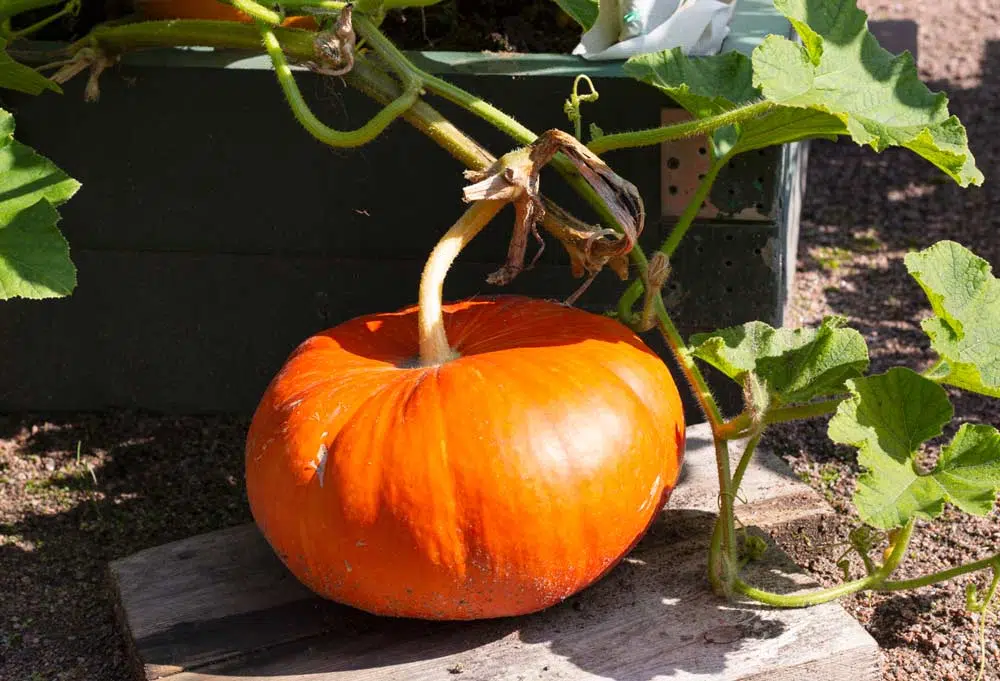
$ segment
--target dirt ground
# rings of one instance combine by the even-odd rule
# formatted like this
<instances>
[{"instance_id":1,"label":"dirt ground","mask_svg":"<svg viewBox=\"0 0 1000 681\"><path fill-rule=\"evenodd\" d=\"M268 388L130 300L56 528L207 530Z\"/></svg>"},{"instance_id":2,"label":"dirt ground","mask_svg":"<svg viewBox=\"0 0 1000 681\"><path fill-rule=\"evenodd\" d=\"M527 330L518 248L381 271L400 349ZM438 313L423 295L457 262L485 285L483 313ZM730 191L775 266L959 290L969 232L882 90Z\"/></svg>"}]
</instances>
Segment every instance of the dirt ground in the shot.
<instances>
[{"instance_id":1,"label":"dirt ground","mask_svg":"<svg viewBox=\"0 0 1000 681\"><path fill-rule=\"evenodd\" d=\"M103 578L106 562L143 548L248 520L242 484L242 447L247 423L243 419L218 416L172 417L116 411L109 414L0 414L0 679L14 681L122 681L128 676ZM830 312L846 315L868 340L876 372L898 364L920 369L929 363L927 344L918 323L926 311L925 299L901 266L904 253L946 237L959 241L1000 267L1000 190L995 180L1000 168L1000 5L995 1L863 0L873 19L911 19L919 23L919 65L922 77L950 95L952 110L964 120L988 186L961 191L910 154L891 151L879 156L848 143L812 145L795 295L788 324L814 324ZM884 680L974 680L978 651L977 619L963 608L964 579L954 583L903 595L850 597L844 603L882 645ZM823 420L776 428L768 443L845 515L827 526L823 546L792 536L783 543L796 559L826 584L837 580L835 539L851 527L848 502L858 470L852 451L828 443ZM1000 545L1000 518L996 512L985 520L952 518L932 529L922 526L906 574L915 574L983 556ZM958 420L999 424L997 403L951 391ZM987 633L990 667L986 679L1000 680L1000 626L995 615Z\"/></svg>"}]
</instances>

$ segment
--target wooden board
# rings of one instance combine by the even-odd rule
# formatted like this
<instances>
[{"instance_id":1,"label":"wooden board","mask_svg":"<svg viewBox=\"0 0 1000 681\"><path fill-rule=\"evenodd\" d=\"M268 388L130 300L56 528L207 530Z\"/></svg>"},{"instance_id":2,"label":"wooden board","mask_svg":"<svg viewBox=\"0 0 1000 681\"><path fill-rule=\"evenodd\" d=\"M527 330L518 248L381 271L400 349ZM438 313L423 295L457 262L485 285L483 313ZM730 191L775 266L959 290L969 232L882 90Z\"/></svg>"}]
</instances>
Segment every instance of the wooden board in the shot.
<instances>
[{"instance_id":1,"label":"wooden board","mask_svg":"<svg viewBox=\"0 0 1000 681\"><path fill-rule=\"evenodd\" d=\"M156 547L110 564L124 633L132 644L138 678L178 681L266 680L271 681L414 681L452 679L459 681L593 680L650 681L661 679L859 681L877 678L877 646L860 625L835 603L799 610L772 610L741 601L728 602L711 595L705 581L705 554L715 506L713 454L706 427L690 427L686 473L665 514L632 553L602 581L560 605L531 616L467 623L439 623L375 617L313 596L290 576L252 525L239 526ZM778 458L763 452L748 471L740 519L763 527L818 518L829 510L821 498L792 477ZM754 584L789 593L811 584L776 548L747 572Z\"/></svg>"}]
</instances>

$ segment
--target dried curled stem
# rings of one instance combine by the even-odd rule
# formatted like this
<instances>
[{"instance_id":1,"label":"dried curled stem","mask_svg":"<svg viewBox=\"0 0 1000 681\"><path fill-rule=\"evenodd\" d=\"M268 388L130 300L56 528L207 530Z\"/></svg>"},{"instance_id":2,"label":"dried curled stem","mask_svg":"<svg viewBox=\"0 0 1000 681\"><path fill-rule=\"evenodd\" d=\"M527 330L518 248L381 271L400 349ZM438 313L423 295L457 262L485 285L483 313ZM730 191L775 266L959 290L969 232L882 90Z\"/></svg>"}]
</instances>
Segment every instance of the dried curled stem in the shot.
<instances>
[{"instance_id":1,"label":"dried curled stem","mask_svg":"<svg viewBox=\"0 0 1000 681\"><path fill-rule=\"evenodd\" d=\"M318 62L308 62L308 67L312 70L323 75L340 76L347 74L353 69L355 60L356 35L353 28L353 10L352 5L348 4L340 11L336 23L331 31L318 33L314 42Z\"/></svg>"},{"instance_id":2,"label":"dried curled stem","mask_svg":"<svg viewBox=\"0 0 1000 681\"><path fill-rule=\"evenodd\" d=\"M39 69L59 68L50 78L53 82L62 85L80 73L89 69L90 73L84 92L84 99L88 102L96 102L100 96L99 79L104 70L113 65L119 60L119 56L110 54L102 50L88 47L80 50L69 59L53 62L44 66Z\"/></svg>"},{"instance_id":3,"label":"dried curled stem","mask_svg":"<svg viewBox=\"0 0 1000 681\"><path fill-rule=\"evenodd\" d=\"M583 293L603 267L609 266L624 280L628 275L627 255L634 246L644 226L645 213L643 203L636 187L616 174L599 158L572 136L554 128L542 134L529 146L506 155L484 170L466 172L466 178L473 182L464 192L465 200L501 199L513 203L516 209L515 224L505 265L487 278L491 284L506 285L524 270L528 234L541 241L537 228L540 223L562 243L570 257L574 276L588 275L587 281L566 301L570 305ZM551 202L542 200L539 190L539 176L541 169L558 153L565 154L608 207L624 231L620 233L578 220Z\"/></svg>"},{"instance_id":4,"label":"dried curled stem","mask_svg":"<svg viewBox=\"0 0 1000 681\"><path fill-rule=\"evenodd\" d=\"M641 315L637 327L639 331L648 331L656 326L655 299L670 276L671 270L669 259L664 253L657 251L649 261L647 268L644 290L644 300Z\"/></svg>"}]
</instances>

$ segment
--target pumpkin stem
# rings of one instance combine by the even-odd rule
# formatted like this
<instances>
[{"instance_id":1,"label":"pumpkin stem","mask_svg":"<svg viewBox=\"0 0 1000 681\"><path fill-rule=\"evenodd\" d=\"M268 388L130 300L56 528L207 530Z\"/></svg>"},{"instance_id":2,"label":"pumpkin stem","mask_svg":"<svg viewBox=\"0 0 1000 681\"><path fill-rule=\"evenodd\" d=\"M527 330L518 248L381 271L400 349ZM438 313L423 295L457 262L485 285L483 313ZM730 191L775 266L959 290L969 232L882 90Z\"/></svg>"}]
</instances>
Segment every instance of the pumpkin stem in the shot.
<instances>
[{"instance_id":1,"label":"pumpkin stem","mask_svg":"<svg viewBox=\"0 0 1000 681\"><path fill-rule=\"evenodd\" d=\"M506 200L491 200L487 199L474 202L440 240L430 255L422 273L419 292L419 343L420 363L424 366L435 366L456 358L457 354L450 346L446 335L442 311L442 295L444 279L453 262L461 251L492 219L506 204Z\"/></svg>"}]
</instances>

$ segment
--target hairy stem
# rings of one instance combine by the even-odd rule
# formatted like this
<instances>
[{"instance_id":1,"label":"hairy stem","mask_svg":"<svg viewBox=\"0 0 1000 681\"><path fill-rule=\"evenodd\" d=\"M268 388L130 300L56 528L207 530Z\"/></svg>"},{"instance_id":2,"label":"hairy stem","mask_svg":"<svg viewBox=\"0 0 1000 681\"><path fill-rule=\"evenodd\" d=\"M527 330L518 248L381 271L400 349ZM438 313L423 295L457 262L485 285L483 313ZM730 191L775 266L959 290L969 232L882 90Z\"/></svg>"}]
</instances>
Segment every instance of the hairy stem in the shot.
<instances>
[{"instance_id":1,"label":"hairy stem","mask_svg":"<svg viewBox=\"0 0 1000 681\"><path fill-rule=\"evenodd\" d=\"M733 500L738 493L744 476L763 434L762 430L751 436L746 445L743 453L732 476L732 486Z\"/></svg>"},{"instance_id":2,"label":"hairy stem","mask_svg":"<svg viewBox=\"0 0 1000 681\"><path fill-rule=\"evenodd\" d=\"M658 249L669 257L672 256L695 220L710 192L713 184L722 168L730 161L732 155L727 155L713 163L711 167L699 184L694 194L675 224L670 233ZM643 280L636 278L622 295L618 303L618 308L619 317L625 320L631 319L632 309L643 293Z\"/></svg>"},{"instance_id":3,"label":"hairy stem","mask_svg":"<svg viewBox=\"0 0 1000 681\"><path fill-rule=\"evenodd\" d=\"M769 425L806 419L829 414L835 412L842 401L841 398L834 399L776 408L767 411L764 416L763 423ZM749 436L752 423L750 415L746 410L724 424L720 431L724 436L733 439Z\"/></svg>"},{"instance_id":4,"label":"hairy stem","mask_svg":"<svg viewBox=\"0 0 1000 681\"><path fill-rule=\"evenodd\" d=\"M691 387L697 401L711 426L716 453L717 471L720 489L720 502L717 532L713 533L709 556L709 578L716 592L729 596L736 576L737 564L735 537L735 525L733 509L733 490L727 439L720 436L718 430L724 421L714 397L666 310L658 291L653 301L658 327Z\"/></svg>"},{"instance_id":5,"label":"hairy stem","mask_svg":"<svg viewBox=\"0 0 1000 681\"><path fill-rule=\"evenodd\" d=\"M63 17L72 14L76 14L80 8L80 4L79 0L69 0L61 9L31 25L15 31L11 30L6 30L0 35L5 37L12 41L26 37L40 30Z\"/></svg>"},{"instance_id":6,"label":"hairy stem","mask_svg":"<svg viewBox=\"0 0 1000 681\"><path fill-rule=\"evenodd\" d=\"M0 4L0 21L17 16L19 14L59 4L62 0L6 0Z\"/></svg>"},{"instance_id":7,"label":"hairy stem","mask_svg":"<svg viewBox=\"0 0 1000 681\"><path fill-rule=\"evenodd\" d=\"M256 20L272 26L277 26L281 24L283 20L283 16L279 13L269 9L252 0L225 0L235 8L240 11Z\"/></svg>"},{"instance_id":8,"label":"hairy stem","mask_svg":"<svg viewBox=\"0 0 1000 681\"><path fill-rule=\"evenodd\" d=\"M115 26L96 27L91 33L67 47L67 51L73 54L86 47L98 47L112 53L119 53L129 50L170 46L197 46L257 50L261 49L261 36L255 25L230 21L204 20L178 20L174 21L148 21ZM315 33L302 30L277 28L273 31L284 53L297 59L306 60L315 58L314 40Z\"/></svg>"},{"instance_id":9,"label":"hairy stem","mask_svg":"<svg viewBox=\"0 0 1000 681\"><path fill-rule=\"evenodd\" d=\"M295 117L304 128L319 141L334 147L355 147L364 145L377 137L385 128L406 111L418 98L418 88L412 84L397 98L383 108L364 125L354 131L339 131L325 125L316 117L303 98L276 36L273 30L260 24L260 29L264 46L274 65L274 69L282 89Z\"/></svg>"},{"instance_id":10,"label":"hairy stem","mask_svg":"<svg viewBox=\"0 0 1000 681\"><path fill-rule=\"evenodd\" d=\"M725 155L714 162L699 184L695 192L671 231L659 250L668 256L672 256L690 228L708 197L715 180L722 169L731 160L731 155Z\"/></svg>"},{"instance_id":11,"label":"hairy stem","mask_svg":"<svg viewBox=\"0 0 1000 681\"><path fill-rule=\"evenodd\" d=\"M369 18L360 14L355 16L355 24L359 33L383 58L409 73L412 77L420 81L428 91L438 95L452 102L483 119L521 144L529 144L537 138L536 134L509 115L484 100L418 68L389 40L381 32Z\"/></svg>"},{"instance_id":12,"label":"hairy stem","mask_svg":"<svg viewBox=\"0 0 1000 681\"><path fill-rule=\"evenodd\" d=\"M768 101L762 101L744 105L713 116L651 129L605 135L592 141L588 146L593 152L599 154L614 150L654 145L677 139L709 133L719 128L761 116L773 108L774 104Z\"/></svg>"},{"instance_id":13,"label":"hairy stem","mask_svg":"<svg viewBox=\"0 0 1000 681\"><path fill-rule=\"evenodd\" d=\"M914 589L950 580L961 575L970 573L993 567L1000 569L1000 552L990 557L957 566L912 579L893 581L885 581L879 586L879 590L886 591L897 591Z\"/></svg>"},{"instance_id":14,"label":"hairy stem","mask_svg":"<svg viewBox=\"0 0 1000 681\"><path fill-rule=\"evenodd\" d=\"M761 603L775 607L792 608L804 607L829 602L850 594L865 590L879 590L882 585L902 561L907 551L914 527L912 518L900 531L889 556L881 567L868 576L832 587L812 590L801 594L779 594L758 589L737 578L734 583L735 591Z\"/></svg>"},{"instance_id":15,"label":"hairy stem","mask_svg":"<svg viewBox=\"0 0 1000 681\"><path fill-rule=\"evenodd\" d=\"M116 54L127 50L171 45L178 46L196 45L254 50L261 47L261 36L253 25L227 21L183 20L167 22L142 22L114 27L98 27L89 36L68 47L71 53L92 45ZM411 124L441 146L467 167L477 169L486 167L496 159L428 104L419 100L402 115ZM353 70L344 76L348 84L383 104L387 104L404 94L396 81L361 55L356 55ZM299 60L315 59L314 33L302 30L275 28L273 32L285 54ZM324 2L340 9L345 3Z\"/></svg>"},{"instance_id":16,"label":"hairy stem","mask_svg":"<svg viewBox=\"0 0 1000 681\"><path fill-rule=\"evenodd\" d=\"M461 251L490 221L508 202L499 200L482 200L472 204L462 216L444 235L433 250L426 264L421 277L419 293L419 333L420 363L424 366L435 366L454 359L456 355L450 346L445 331L442 309L442 295L444 279L453 262Z\"/></svg>"},{"instance_id":17,"label":"hairy stem","mask_svg":"<svg viewBox=\"0 0 1000 681\"><path fill-rule=\"evenodd\" d=\"M403 115L404 120L440 146L463 165L471 169L484 169L497 160L493 155L423 100L418 100ZM376 67L367 59L356 57L354 68L346 77L347 82L352 86L378 102L385 104L397 98L401 92L399 85L387 74Z\"/></svg>"}]
</instances>

